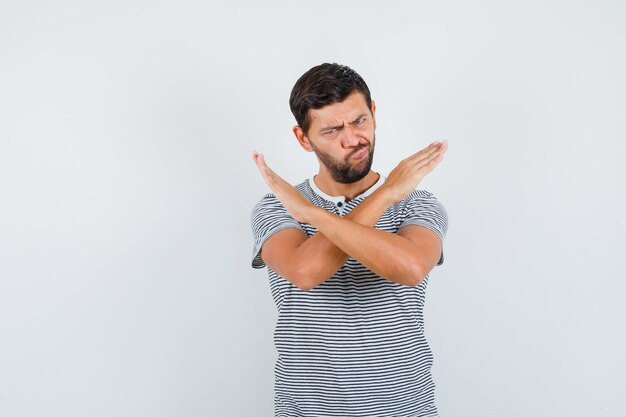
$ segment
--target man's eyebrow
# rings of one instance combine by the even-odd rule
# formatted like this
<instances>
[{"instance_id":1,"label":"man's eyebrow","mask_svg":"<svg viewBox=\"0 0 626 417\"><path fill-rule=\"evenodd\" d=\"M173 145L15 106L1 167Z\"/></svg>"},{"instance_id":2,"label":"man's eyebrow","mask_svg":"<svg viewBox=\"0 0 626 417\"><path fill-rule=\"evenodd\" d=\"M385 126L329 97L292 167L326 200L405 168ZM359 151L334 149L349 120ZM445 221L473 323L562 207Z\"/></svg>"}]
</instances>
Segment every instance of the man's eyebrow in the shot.
<instances>
[{"instance_id":1,"label":"man's eyebrow","mask_svg":"<svg viewBox=\"0 0 626 417\"><path fill-rule=\"evenodd\" d=\"M339 129L343 127L344 126L343 122L341 125L331 126L326 126L319 129L319 131L320 133L328 130ZM366 113L361 113L351 122L350 123L352 124L364 117L367 117L368 114Z\"/></svg>"},{"instance_id":2,"label":"man's eyebrow","mask_svg":"<svg viewBox=\"0 0 626 417\"><path fill-rule=\"evenodd\" d=\"M350 123L354 123L360 119L367 116L367 113L363 113L359 115Z\"/></svg>"},{"instance_id":3,"label":"man's eyebrow","mask_svg":"<svg viewBox=\"0 0 626 417\"><path fill-rule=\"evenodd\" d=\"M328 130L338 129L342 128L344 124L342 123L341 125L331 126L326 126L319 129L319 131L320 133Z\"/></svg>"}]
</instances>

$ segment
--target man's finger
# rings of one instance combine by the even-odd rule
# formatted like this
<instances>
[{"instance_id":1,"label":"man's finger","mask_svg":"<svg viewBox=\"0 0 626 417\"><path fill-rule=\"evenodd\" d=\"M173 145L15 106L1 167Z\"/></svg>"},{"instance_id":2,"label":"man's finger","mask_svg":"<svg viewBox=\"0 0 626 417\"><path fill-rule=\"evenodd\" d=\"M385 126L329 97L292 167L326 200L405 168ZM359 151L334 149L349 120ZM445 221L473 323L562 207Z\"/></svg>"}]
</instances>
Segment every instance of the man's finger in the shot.
<instances>
[{"instance_id":1,"label":"man's finger","mask_svg":"<svg viewBox=\"0 0 626 417\"><path fill-rule=\"evenodd\" d=\"M267 162L266 162L263 154L260 154L258 159L261 167L268 180L273 181L278 177L272 169L268 166Z\"/></svg>"},{"instance_id":2,"label":"man's finger","mask_svg":"<svg viewBox=\"0 0 626 417\"><path fill-rule=\"evenodd\" d=\"M427 158L431 158L436 157L436 155L442 152L444 152L447 148L447 141L442 141L444 142L436 142L437 144L436 146L430 147L427 149L425 153L424 153Z\"/></svg>"},{"instance_id":3,"label":"man's finger","mask_svg":"<svg viewBox=\"0 0 626 417\"><path fill-rule=\"evenodd\" d=\"M259 169L261 168L262 164L261 162L262 154L256 151L255 150L252 154L252 156L253 160Z\"/></svg>"},{"instance_id":4,"label":"man's finger","mask_svg":"<svg viewBox=\"0 0 626 417\"><path fill-rule=\"evenodd\" d=\"M439 144L438 147L433 148L422 154L417 156L411 161L414 165L418 167L418 168L447 151L447 142L445 141Z\"/></svg>"},{"instance_id":5,"label":"man's finger","mask_svg":"<svg viewBox=\"0 0 626 417\"><path fill-rule=\"evenodd\" d=\"M255 162L265 182L271 187L271 176L269 168L266 163L263 155L255 151L254 151L252 155Z\"/></svg>"},{"instance_id":6,"label":"man's finger","mask_svg":"<svg viewBox=\"0 0 626 417\"><path fill-rule=\"evenodd\" d=\"M414 162L418 161L425 157L426 157L436 151L442 146L442 142L438 141L435 141L423 149L408 157L407 160Z\"/></svg>"},{"instance_id":7,"label":"man's finger","mask_svg":"<svg viewBox=\"0 0 626 417\"><path fill-rule=\"evenodd\" d=\"M444 153L439 153L435 158L428 160L423 160L421 165L417 165L417 170L424 169L428 171L425 173L430 173L444 158Z\"/></svg>"}]
</instances>

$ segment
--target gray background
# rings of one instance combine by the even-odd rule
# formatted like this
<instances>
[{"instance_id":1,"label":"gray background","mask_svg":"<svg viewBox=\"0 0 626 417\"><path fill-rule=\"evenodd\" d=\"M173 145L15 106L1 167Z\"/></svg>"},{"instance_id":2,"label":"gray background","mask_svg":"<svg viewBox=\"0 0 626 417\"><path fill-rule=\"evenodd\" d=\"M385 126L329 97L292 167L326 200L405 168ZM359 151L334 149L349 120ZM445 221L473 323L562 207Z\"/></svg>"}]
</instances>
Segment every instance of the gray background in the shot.
<instances>
[{"instance_id":1,"label":"gray background","mask_svg":"<svg viewBox=\"0 0 626 417\"><path fill-rule=\"evenodd\" d=\"M378 106L378 143L374 169L385 174L401 159L436 139L449 139L447 160L422 184L446 205L450 218L445 264L432 273L427 303L427 332L434 352L437 399L442 416L626 416L622 395L626 386L625 290L626 214L626 24L626 5L619 1L556 2L361 2L252 2L122 1L0 2L0 416L34 416L271 416L273 408L273 328L276 315L264 271L252 270L249 217L252 206L267 190L249 156L253 148L265 153L270 164L293 184L316 172L315 157L300 150L290 130L294 122L286 103L293 83L305 70L324 61L349 64L367 80Z\"/></svg>"}]
</instances>

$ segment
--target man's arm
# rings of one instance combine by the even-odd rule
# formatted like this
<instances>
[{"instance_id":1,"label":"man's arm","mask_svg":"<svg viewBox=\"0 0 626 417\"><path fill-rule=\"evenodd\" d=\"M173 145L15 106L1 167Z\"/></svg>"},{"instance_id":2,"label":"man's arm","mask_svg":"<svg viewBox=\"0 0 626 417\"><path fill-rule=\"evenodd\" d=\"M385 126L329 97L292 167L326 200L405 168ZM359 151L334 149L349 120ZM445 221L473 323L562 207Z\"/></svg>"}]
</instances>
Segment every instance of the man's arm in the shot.
<instances>
[{"instance_id":1,"label":"man's arm","mask_svg":"<svg viewBox=\"0 0 626 417\"><path fill-rule=\"evenodd\" d=\"M303 231L294 228L290 228L278 232L271 236L264 244L261 252L261 256L264 262L279 274L303 290L308 290L315 287L333 276L336 272L348 259L348 255L320 231L309 239ZM373 227L389 205L375 191L343 218L369 228ZM331 216L338 217L329 213Z\"/></svg>"},{"instance_id":2,"label":"man's arm","mask_svg":"<svg viewBox=\"0 0 626 417\"><path fill-rule=\"evenodd\" d=\"M318 228L318 233L309 239L301 230L287 229L276 233L265 242L261 254L264 262L278 273L302 289L306 290L314 287L332 276L344 263L351 256L378 274L393 281L408 285L415 285L436 265L430 261L441 253L441 242L434 232L422 227L405 227L396 235L371 228L389 205L401 200L413 190L425 175L432 171L443 158L448 144L435 142L423 150L402 161L390 174L384 184L345 217L341 218L315 206L301 196L298 191L272 171L265 162L262 156L255 153L253 156L266 182L291 215L299 222L312 224Z\"/></svg>"},{"instance_id":3,"label":"man's arm","mask_svg":"<svg viewBox=\"0 0 626 417\"><path fill-rule=\"evenodd\" d=\"M435 232L424 227L412 225L404 228L397 234L367 227L347 219L339 217L320 209L311 214L313 224L331 241L346 253L380 276L404 285L415 286L430 272L440 258L441 252L441 241Z\"/></svg>"}]
</instances>

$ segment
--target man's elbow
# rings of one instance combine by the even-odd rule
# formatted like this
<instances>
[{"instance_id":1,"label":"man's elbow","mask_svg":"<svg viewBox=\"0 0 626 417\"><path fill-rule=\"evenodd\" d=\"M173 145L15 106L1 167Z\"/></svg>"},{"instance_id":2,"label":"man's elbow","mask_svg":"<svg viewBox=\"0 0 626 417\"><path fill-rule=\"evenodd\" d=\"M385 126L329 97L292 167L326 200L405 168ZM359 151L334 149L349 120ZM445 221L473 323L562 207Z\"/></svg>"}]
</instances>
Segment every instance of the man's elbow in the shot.
<instances>
[{"instance_id":1,"label":"man's elbow","mask_svg":"<svg viewBox=\"0 0 626 417\"><path fill-rule=\"evenodd\" d=\"M427 275L429 271L425 266L417 262L413 262L408 270L406 276L407 281L406 285L413 287L420 285L423 280Z\"/></svg>"},{"instance_id":2,"label":"man's elbow","mask_svg":"<svg viewBox=\"0 0 626 417\"><path fill-rule=\"evenodd\" d=\"M293 284L301 290L306 292L311 290L318 286L320 284L319 282L315 282L309 279L299 279L301 280L296 280L292 281Z\"/></svg>"},{"instance_id":3,"label":"man's elbow","mask_svg":"<svg viewBox=\"0 0 626 417\"><path fill-rule=\"evenodd\" d=\"M302 291L309 291L317 286L324 281L317 276L316 272L307 267L300 267L293 271L290 281L295 285Z\"/></svg>"},{"instance_id":4,"label":"man's elbow","mask_svg":"<svg viewBox=\"0 0 626 417\"><path fill-rule=\"evenodd\" d=\"M301 290L304 291L308 291L315 287L314 283L305 275L299 273L295 273L291 278L290 281L297 287Z\"/></svg>"}]
</instances>

